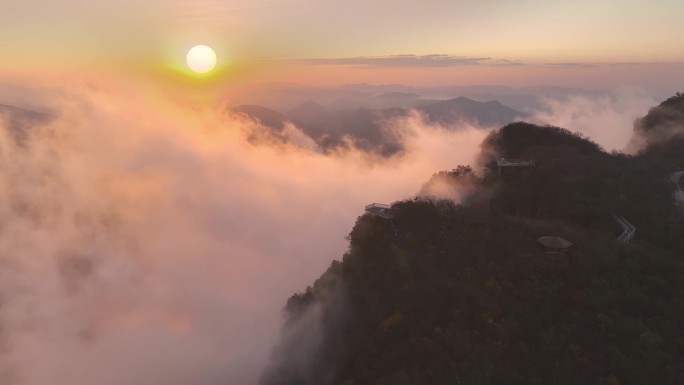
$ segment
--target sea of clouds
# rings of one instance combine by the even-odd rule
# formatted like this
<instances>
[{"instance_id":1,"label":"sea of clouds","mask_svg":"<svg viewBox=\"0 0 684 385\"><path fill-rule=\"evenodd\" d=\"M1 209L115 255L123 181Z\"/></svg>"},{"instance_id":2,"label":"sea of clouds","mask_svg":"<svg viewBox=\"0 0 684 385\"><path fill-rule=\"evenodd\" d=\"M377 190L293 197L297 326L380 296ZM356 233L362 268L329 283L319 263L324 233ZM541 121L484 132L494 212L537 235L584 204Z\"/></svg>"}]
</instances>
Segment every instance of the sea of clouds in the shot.
<instances>
[{"instance_id":1,"label":"sea of clouds","mask_svg":"<svg viewBox=\"0 0 684 385\"><path fill-rule=\"evenodd\" d=\"M456 130L427 125L418 114L385 123L386 128L402 138L406 152L387 159L350 148L325 155L295 127L288 127L292 142L255 145L246 140L259 124L227 113L220 99L202 102L142 84L72 81L46 81L0 87L0 103L39 112L39 119L22 118L17 111L0 114L0 383L10 385L132 385L136 384L183 385L255 384L278 338L283 319L281 311L288 296L312 283L347 247L345 239L366 203L389 203L414 196L434 172L474 163L487 131L472 126ZM620 148L631 134L631 121L655 103L647 95L629 88L601 100L569 99L562 103L550 99L549 108L534 119L589 134L607 149Z\"/></svg>"}]
</instances>

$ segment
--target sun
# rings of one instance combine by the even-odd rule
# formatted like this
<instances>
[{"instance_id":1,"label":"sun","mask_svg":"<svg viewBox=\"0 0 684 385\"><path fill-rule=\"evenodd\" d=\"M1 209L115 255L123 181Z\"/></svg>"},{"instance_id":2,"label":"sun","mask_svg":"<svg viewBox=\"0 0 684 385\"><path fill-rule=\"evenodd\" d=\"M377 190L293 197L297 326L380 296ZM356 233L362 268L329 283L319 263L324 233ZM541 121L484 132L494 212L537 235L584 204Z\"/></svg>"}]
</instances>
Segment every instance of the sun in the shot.
<instances>
[{"instance_id":1,"label":"sun","mask_svg":"<svg viewBox=\"0 0 684 385\"><path fill-rule=\"evenodd\" d=\"M217 57L215 51L211 47L204 45L198 45L191 48L188 52L186 58L186 63L189 69L197 73L203 74L208 72L215 68L217 61Z\"/></svg>"}]
</instances>

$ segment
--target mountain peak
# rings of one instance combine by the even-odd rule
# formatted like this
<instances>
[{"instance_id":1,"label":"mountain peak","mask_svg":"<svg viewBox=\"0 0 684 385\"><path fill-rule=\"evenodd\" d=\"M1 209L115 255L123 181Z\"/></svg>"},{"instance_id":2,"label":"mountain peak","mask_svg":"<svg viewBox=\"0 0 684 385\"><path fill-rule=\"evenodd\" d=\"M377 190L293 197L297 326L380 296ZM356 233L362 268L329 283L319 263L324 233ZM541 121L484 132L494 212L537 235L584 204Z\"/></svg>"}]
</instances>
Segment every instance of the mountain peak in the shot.
<instances>
[{"instance_id":1,"label":"mountain peak","mask_svg":"<svg viewBox=\"0 0 684 385\"><path fill-rule=\"evenodd\" d=\"M633 152L642 151L648 151L651 146L672 145L675 138L678 141L684 140L684 94L678 93L663 102L659 105L651 108L645 116L636 120L634 124L633 136L627 147Z\"/></svg>"},{"instance_id":2,"label":"mountain peak","mask_svg":"<svg viewBox=\"0 0 684 385\"><path fill-rule=\"evenodd\" d=\"M312 100L308 100L296 106L289 111L288 115L295 115L303 113L320 112L329 112L326 108L320 104Z\"/></svg>"},{"instance_id":3,"label":"mountain peak","mask_svg":"<svg viewBox=\"0 0 684 385\"><path fill-rule=\"evenodd\" d=\"M282 128L286 119L282 114L274 110L258 105L242 105L235 107L229 109L236 113L240 113L252 118L260 121L263 125L274 128Z\"/></svg>"},{"instance_id":4,"label":"mountain peak","mask_svg":"<svg viewBox=\"0 0 684 385\"><path fill-rule=\"evenodd\" d=\"M417 109L425 114L429 121L444 124L452 124L456 122L468 122L483 127L499 126L510 123L518 119L524 114L508 107L497 101L481 102L470 99L466 97L461 96L454 98L440 101L420 106Z\"/></svg>"}]
</instances>

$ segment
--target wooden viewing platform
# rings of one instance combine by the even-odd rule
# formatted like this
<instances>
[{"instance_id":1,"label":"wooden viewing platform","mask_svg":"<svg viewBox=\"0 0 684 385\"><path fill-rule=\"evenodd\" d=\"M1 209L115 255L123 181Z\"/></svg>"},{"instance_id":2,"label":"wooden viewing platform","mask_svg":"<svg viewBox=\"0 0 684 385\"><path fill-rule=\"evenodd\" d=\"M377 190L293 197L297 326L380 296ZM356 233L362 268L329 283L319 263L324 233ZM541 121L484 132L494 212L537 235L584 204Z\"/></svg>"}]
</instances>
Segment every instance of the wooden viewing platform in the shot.
<instances>
[{"instance_id":1,"label":"wooden viewing platform","mask_svg":"<svg viewBox=\"0 0 684 385\"><path fill-rule=\"evenodd\" d=\"M535 162L532 160L509 159L507 159L502 157L497 160L497 164L499 173L501 173L501 167L527 167L534 166Z\"/></svg>"},{"instance_id":2,"label":"wooden viewing platform","mask_svg":"<svg viewBox=\"0 0 684 385\"><path fill-rule=\"evenodd\" d=\"M390 205L378 203L373 203L365 206L365 212L376 215L386 219L390 219L393 217L390 211L391 207Z\"/></svg>"}]
</instances>

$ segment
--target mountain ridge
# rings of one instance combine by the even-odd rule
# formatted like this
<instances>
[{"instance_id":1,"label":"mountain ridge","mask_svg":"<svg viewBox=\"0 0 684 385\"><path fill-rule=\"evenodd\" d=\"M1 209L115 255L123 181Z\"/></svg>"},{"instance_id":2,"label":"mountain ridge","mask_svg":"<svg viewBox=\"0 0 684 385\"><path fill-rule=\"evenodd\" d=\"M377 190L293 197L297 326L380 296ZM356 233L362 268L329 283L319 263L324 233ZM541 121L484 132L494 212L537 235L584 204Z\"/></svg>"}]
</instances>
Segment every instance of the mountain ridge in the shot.
<instances>
[{"instance_id":1,"label":"mountain ridge","mask_svg":"<svg viewBox=\"0 0 684 385\"><path fill-rule=\"evenodd\" d=\"M260 122L271 136L282 141L287 139L281 134L286 122L291 122L327 151L346 146L350 138L358 148L384 156L390 156L402 151L402 142L383 131L383 122L389 119L408 117L413 110L423 115L428 123L442 126L448 129L456 129L464 124L485 129L497 125L509 123L526 115L507 107L496 101L480 102L462 97L441 101L424 101L412 107L398 107L377 109L357 108L338 110L331 110L316 102L308 100L283 113L259 105L243 105L230 109L233 113L237 113Z\"/></svg>"},{"instance_id":2,"label":"mountain ridge","mask_svg":"<svg viewBox=\"0 0 684 385\"><path fill-rule=\"evenodd\" d=\"M282 339L261 379L260 385L315 385L521 384L678 384L684 374L684 257L684 220L676 214L671 185L661 170L682 155L653 148L638 156L608 153L587 138L561 128L517 122L492 132L482 144L483 175L475 175L469 166L437 174L423 187L423 196L392 203L389 219L367 213L359 217L349 236L349 250L310 287L288 299ZM615 211L629 218L640 229L629 245L618 241L620 230L611 217ZM429 194L432 183L447 183L457 191L467 188L461 205ZM535 240L546 235L560 236L574 244L568 251L548 251ZM499 170L497 158L514 157L535 161L533 166Z\"/></svg>"}]
</instances>

